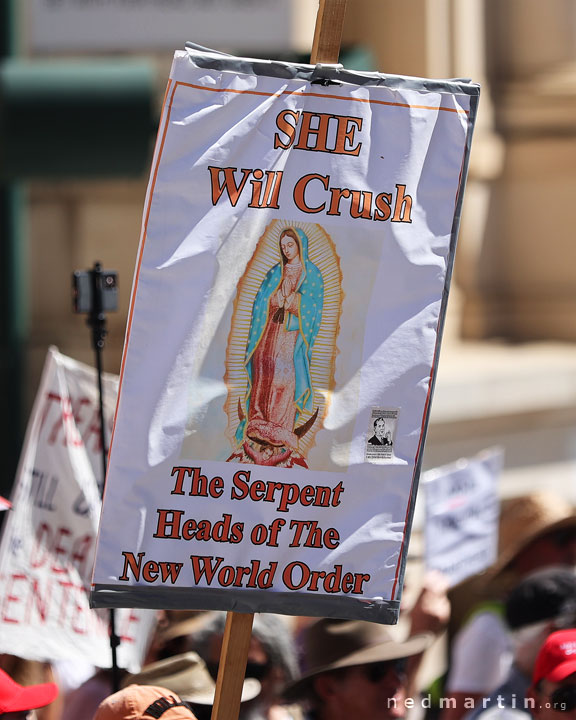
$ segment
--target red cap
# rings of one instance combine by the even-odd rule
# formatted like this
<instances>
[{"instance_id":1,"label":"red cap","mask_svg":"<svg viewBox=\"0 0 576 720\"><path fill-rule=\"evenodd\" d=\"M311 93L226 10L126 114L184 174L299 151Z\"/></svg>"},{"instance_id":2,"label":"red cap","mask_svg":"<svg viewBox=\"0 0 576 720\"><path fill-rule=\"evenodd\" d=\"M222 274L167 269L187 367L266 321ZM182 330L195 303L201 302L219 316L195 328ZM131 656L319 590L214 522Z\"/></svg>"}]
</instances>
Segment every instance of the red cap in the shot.
<instances>
[{"instance_id":1,"label":"red cap","mask_svg":"<svg viewBox=\"0 0 576 720\"><path fill-rule=\"evenodd\" d=\"M576 671L576 629L570 629L553 632L548 636L537 657L534 669L532 681L534 686L543 679L556 683L563 680Z\"/></svg>"},{"instance_id":2,"label":"red cap","mask_svg":"<svg viewBox=\"0 0 576 720\"><path fill-rule=\"evenodd\" d=\"M23 686L14 681L8 674L0 669L0 714L14 712L26 711L41 708L51 703L58 696L58 686L54 683L49 683L27 686Z\"/></svg>"}]
</instances>

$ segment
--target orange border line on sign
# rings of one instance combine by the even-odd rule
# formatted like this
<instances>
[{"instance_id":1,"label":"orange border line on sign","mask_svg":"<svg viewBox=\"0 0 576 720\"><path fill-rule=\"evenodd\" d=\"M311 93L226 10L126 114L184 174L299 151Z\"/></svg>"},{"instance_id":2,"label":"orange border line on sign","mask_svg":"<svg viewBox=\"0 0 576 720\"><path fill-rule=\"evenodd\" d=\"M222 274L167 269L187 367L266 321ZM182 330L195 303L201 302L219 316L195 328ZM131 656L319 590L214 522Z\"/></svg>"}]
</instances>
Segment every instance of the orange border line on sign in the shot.
<instances>
[{"instance_id":1,"label":"orange border line on sign","mask_svg":"<svg viewBox=\"0 0 576 720\"><path fill-rule=\"evenodd\" d=\"M279 97L285 95L294 95L304 97L309 97L326 98L371 104L374 104L412 109L438 110L460 114L469 115L469 111L461 109L451 108L440 106L412 105L404 103L397 103L386 101L372 99L347 97L336 95L307 92L289 91L284 91L277 93L268 93L260 91L216 88L198 85L177 81L175 85L180 85L210 92L225 92L237 94L244 94L267 97Z\"/></svg>"}]
</instances>

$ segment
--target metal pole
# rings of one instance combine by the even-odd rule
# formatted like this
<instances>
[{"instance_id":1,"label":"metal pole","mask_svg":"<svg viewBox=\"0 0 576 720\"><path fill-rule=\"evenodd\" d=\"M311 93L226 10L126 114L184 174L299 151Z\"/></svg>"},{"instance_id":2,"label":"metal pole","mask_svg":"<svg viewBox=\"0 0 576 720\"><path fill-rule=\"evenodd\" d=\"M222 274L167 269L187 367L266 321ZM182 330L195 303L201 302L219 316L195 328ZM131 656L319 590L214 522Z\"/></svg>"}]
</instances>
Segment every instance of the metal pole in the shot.
<instances>
[{"instance_id":1,"label":"metal pole","mask_svg":"<svg viewBox=\"0 0 576 720\"><path fill-rule=\"evenodd\" d=\"M102 353L107 332L106 327L106 317L103 309L102 294L102 268L100 263L96 262L91 272L92 292L92 306L87 322L92 329L92 342L95 353L98 387L101 445L102 473L102 480L101 495L103 495L107 469L107 456L108 452L105 434L105 420L104 415ZM120 639L116 633L115 612L112 608L109 612L110 643L112 658L112 675L111 684L113 693L120 689L120 677L117 659L117 648L120 643Z\"/></svg>"}]
</instances>

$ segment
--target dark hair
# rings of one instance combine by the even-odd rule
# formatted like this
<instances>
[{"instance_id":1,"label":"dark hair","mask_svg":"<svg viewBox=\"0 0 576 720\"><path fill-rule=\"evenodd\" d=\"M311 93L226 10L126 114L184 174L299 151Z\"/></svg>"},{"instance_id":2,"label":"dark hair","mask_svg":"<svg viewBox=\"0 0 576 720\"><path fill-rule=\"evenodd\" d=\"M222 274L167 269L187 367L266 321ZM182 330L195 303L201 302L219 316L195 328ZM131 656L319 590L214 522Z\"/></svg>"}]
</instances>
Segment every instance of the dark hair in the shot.
<instances>
[{"instance_id":1,"label":"dark hair","mask_svg":"<svg viewBox=\"0 0 576 720\"><path fill-rule=\"evenodd\" d=\"M282 249L281 241L284 236L288 236L292 238L296 242L298 246L300 256L302 255L302 251L301 242L300 238L297 232L291 227L288 227L281 231L279 242L280 251L282 259L282 263L285 264L287 260Z\"/></svg>"},{"instance_id":2,"label":"dark hair","mask_svg":"<svg viewBox=\"0 0 576 720\"><path fill-rule=\"evenodd\" d=\"M385 426L386 422L384 417L377 417L374 421L374 428L376 428L376 424L379 422L385 423L384 424Z\"/></svg>"},{"instance_id":3,"label":"dark hair","mask_svg":"<svg viewBox=\"0 0 576 720\"><path fill-rule=\"evenodd\" d=\"M284 620L277 615L265 613L259 613L254 615L252 634L260 643L269 660L273 665L281 670L286 682L294 681L298 674L296 651L292 634ZM215 635L223 635L226 621L226 614L215 611L198 630L192 634L189 641L192 648L206 661L208 657L208 650L211 638Z\"/></svg>"},{"instance_id":4,"label":"dark hair","mask_svg":"<svg viewBox=\"0 0 576 720\"><path fill-rule=\"evenodd\" d=\"M574 615L576 608L576 577L572 571L566 568L557 567L543 569L532 573L515 586L509 594L505 604L505 618L508 625L511 629L517 629L530 624L546 620L551 620L564 615Z\"/></svg>"}]
</instances>

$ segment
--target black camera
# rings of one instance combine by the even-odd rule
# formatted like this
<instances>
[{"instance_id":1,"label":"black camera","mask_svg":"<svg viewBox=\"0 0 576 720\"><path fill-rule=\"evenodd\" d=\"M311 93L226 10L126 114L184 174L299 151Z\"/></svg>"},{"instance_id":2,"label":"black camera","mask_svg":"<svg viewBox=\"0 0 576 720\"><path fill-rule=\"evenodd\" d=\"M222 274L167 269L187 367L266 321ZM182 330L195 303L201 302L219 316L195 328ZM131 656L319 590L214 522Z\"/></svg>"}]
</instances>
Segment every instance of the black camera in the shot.
<instances>
[{"instance_id":1,"label":"black camera","mask_svg":"<svg viewBox=\"0 0 576 720\"><path fill-rule=\"evenodd\" d=\"M118 272L109 270L92 271L74 271L73 276L73 309L75 313L91 313L95 311L95 297L98 292L101 299L101 308L98 308L103 312L118 311Z\"/></svg>"}]
</instances>

